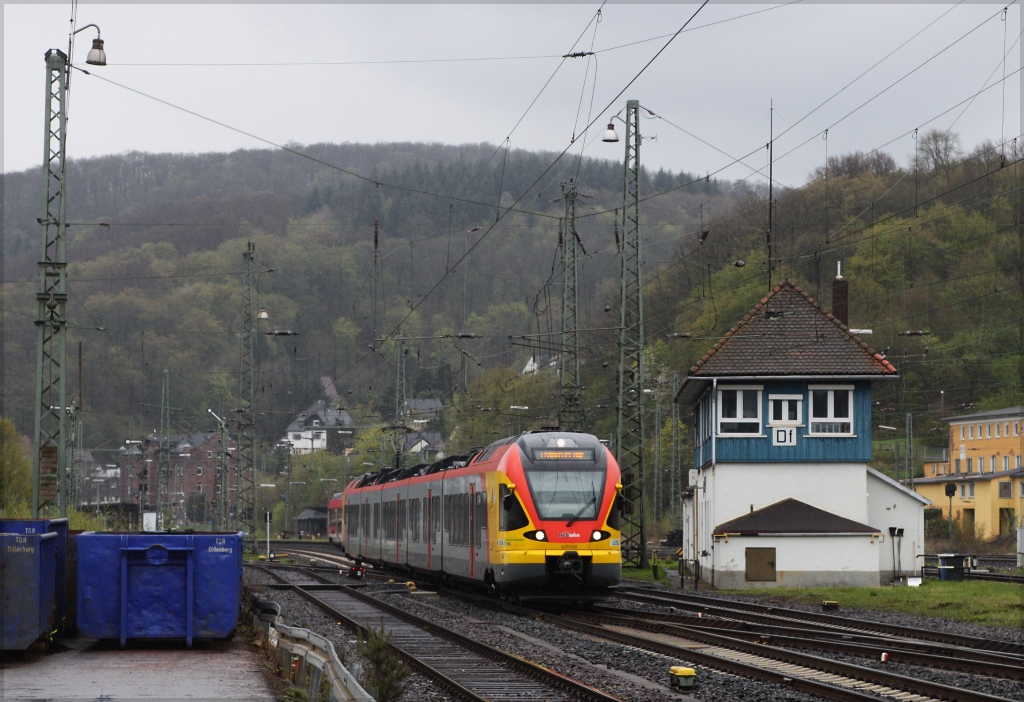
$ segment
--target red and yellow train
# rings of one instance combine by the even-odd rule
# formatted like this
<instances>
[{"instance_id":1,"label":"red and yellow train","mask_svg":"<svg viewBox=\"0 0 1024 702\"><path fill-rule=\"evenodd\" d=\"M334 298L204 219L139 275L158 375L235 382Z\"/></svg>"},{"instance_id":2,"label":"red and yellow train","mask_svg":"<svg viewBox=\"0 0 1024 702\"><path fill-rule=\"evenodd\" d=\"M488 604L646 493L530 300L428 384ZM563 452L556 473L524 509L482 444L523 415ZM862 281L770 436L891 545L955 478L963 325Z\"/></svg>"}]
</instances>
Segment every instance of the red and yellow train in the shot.
<instances>
[{"instance_id":1,"label":"red and yellow train","mask_svg":"<svg viewBox=\"0 0 1024 702\"><path fill-rule=\"evenodd\" d=\"M372 474L355 479L329 502L328 535L348 556L379 566L448 581L458 581L491 589L507 597L587 599L605 597L621 578L619 517L621 487L619 468L613 456L595 436L578 432L540 431L501 440L481 449L430 464Z\"/></svg>"}]
</instances>

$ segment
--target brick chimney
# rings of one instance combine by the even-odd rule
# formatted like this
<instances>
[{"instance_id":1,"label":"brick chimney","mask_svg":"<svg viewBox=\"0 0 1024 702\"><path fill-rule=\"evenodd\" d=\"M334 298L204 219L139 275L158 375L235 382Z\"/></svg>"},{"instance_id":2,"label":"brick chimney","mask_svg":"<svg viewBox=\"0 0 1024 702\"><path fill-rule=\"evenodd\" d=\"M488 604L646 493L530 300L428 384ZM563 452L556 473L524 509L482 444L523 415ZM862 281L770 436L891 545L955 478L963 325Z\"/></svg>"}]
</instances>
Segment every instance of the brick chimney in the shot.
<instances>
[{"instance_id":1,"label":"brick chimney","mask_svg":"<svg viewBox=\"0 0 1024 702\"><path fill-rule=\"evenodd\" d=\"M845 326L849 327L849 298L848 281L841 276L841 261L837 265L837 274L833 282L832 291L832 314L837 319Z\"/></svg>"}]
</instances>

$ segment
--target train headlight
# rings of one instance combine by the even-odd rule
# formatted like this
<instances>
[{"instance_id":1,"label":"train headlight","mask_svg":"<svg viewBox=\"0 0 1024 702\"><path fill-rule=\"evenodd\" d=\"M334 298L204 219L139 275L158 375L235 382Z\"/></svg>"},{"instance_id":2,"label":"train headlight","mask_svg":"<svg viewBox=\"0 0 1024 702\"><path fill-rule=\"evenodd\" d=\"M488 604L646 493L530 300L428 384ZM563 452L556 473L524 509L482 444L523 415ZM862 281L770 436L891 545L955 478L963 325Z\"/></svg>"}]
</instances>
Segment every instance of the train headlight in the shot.
<instances>
[{"instance_id":1,"label":"train headlight","mask_svg":"<svg viewBox=\"0 0 1024 702\"><path fill-rule=\"evenodd\" d=\"M544 541L546 538L545 532L542 530L538 530L535 535L535 536L538 541Z\"/></svg>"},{"instance_id":2,"label":"train headlight","mask_svg":"<svg viewBox=\"0 0 1024 702\"><path fill-rule=\"evenodd\" d=\"M595 542L604 540L609 538L611 535L609 532L600 530L594 530L591 535L590 542Z\"/></svg>"}]
</instances>

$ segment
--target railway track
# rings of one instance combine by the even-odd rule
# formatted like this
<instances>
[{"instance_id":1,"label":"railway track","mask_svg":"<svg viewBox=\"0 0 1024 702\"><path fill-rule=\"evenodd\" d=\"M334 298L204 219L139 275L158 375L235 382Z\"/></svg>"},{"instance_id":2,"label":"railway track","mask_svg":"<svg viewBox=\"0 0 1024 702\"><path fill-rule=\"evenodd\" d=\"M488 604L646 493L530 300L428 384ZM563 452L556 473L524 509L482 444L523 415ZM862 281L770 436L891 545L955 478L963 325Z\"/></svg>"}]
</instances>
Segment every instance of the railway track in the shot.
<instances>
[{"instance_id":1,"label":"railway track","mask_svg":"<svg viewBox=\"0 0 1024 702\"><path fill-rule=\"evenodd\" d=\"M732 619L770 625L775 624L784 626L799 622L830 626L837 629L886 635L901 638L912 638L961 648L1024 656L1024 644L973 637L922 629L910 630L906 628L882 623L787 608L732 601L719 601L711 598L674 591L637 587L628 587L617 590L617 597L707 614L725 619Z\"/></svg>"},{"instance_id":2,"label":"railway track","mask_svg":"<svg viewBox=\"0 0 1024 702\"><path fill-rule=\"evenodd\" d=\"M975 675L1021 681L1024 657L1018 645L926 631L919 640L911 637L908 630L867 621L773 607L749 606L743 603L717 602L709 598L670 591L625 587L619 593L629 598L691 611L667 614L601 608L598 615L576 613L562 617L454 592L454 596L556 624L600 638L673 657L753 679L781 684L828 699L851 700L887 698L917 700L962 700L973 702L1008 699L851 664L790 651L795 647L877 659L880 651L888 653L892 663L966 672ZM321 559L324 554L313 551L309 555Z\"/></svg>"},{"instance_id":3,"label":"railway track","mask_svg":"<svg viewBox=\"0 0 1024 702\"><path fill-rule=\"evenodd\" d=\"M941 684L920 678L907 676L794 651L772 642L745 640L708 629L675 624L666 624L636 617L604 614L575 613L563 618L587 633L604 635L624 643L682 657L689 656L714 667L724 661L730 661L780 673L787 676L898 699L957 700L963 702L987 702L1010 699ZM1014 679L1021 679L1018 671Z\"/></svg>"},{"instance_id":4,"label":"railway track","mask_svg":"<svg viewBox=\"0 0 1024 702\"><path fill-rule=\"evenodd\" d=\"M327 590L329 579L315 571L304 568L252 566L270 574L305 599L353 629L365 634L367 627L382 627L390 633L390 642L396 652L412 666L459 698L476 701L515 702L534 699L555 702L578 700L586 702L617 702L617 698L525 660L515 657L409 613L353 588L334 584Z\"/></svg>"},{"instance_id":5,"label":"railway track","mask_svg":"<svg viewBox=\"0 0 1024 702\"><path fill-rule=\"evenodd\" d=\"M815 626L811 624L784 626L752 623L740 620L638 611L601 606L598 611L615 616L632 617L714 632L723 632L730 636L747 641L787 648L819 650L877 660L884 651L892 662L971 673L1019 681L1024 675L1024 657L918 641L908 638L858 632L854 629Z\"/></svg>"}]
</instances>

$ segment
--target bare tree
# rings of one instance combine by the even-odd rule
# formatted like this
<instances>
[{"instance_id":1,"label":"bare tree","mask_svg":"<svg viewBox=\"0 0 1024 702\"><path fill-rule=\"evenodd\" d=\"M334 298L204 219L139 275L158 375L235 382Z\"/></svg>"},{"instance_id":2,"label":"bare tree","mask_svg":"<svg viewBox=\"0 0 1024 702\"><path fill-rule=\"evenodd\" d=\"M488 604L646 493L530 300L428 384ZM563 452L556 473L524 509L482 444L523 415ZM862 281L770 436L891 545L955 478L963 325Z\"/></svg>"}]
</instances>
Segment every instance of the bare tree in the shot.
<instances>
[{"instance_id":1,"label":"bare tree","mask_svg":"<svg viewBox=\"0 0 1024 702\"><path fill-rule=\"evenodd\" d=\"M919 136L917 144L918 167L925 172L932 174L944 173L948 178L963 154L960 143L960 138L957 133L933 129Z\"/></svg>"}]
</instances>

